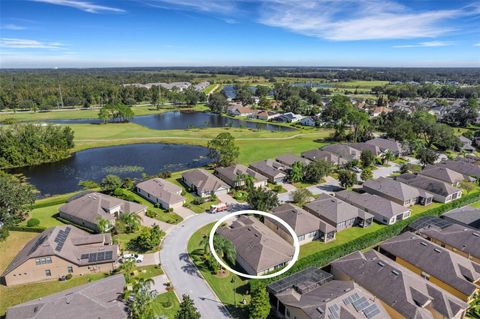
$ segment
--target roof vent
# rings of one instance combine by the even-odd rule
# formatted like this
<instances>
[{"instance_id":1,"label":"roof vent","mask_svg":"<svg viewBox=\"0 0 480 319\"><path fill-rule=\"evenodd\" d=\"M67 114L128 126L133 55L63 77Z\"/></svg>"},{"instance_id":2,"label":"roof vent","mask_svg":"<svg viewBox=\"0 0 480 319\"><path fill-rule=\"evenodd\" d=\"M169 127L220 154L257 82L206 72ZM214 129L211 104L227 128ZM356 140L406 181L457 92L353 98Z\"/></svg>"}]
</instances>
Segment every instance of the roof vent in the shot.
<instances>
[{"instance_id":1,"label":"roof vent","mask_svg":"<svg viewBox=\"0 0 480 319\"><path fill-rule=\"evenodd\" d=\"M441 253L441 250L437 248L434 248L434 251L438 253Z\"/></svg>"},{"instance_id":2,"label":"roof vent","mask_svg":"<svg viewBox=\"0 0 480 319\"><path fill-rule=\"evenodd\" d=\"M315 308L317 309L317 310L320 314L324 314L323 308L322 310L320 307Z\"/></svg>"},{"instance_id":3,"label":"roof vent","mask_svg":"<svg viewBox=\"0 0 480 319\"><path fill-rule=\"evenodd\" d=\"M400 274L397 270L393 269L391 272L395 275L398 276Z\"/></svg>"},{"instance_id":4,"label":"roof vent","mask_svg":"<svg viewBox=\"0 0 480 319\"><path fill-rule=\"evenodd\" d=\"M38 306L35 306L33 310L33 311L35 314L38 310Z\"/></svg>"},{"instance_id":5,"label":"roof vent","mask_svg":"<svg viewBox=\"0 0 480 319\"><path fill-rule=\"evenodd\" d=\"M480 238L480 234L475 232L474 231L473 236L478 237Z\"/></svg>"},{"instance_id":6,"label":"roof vent","mask_svg":"<svg viewBox=\"0 0 480 319\"><path fill-rule=\"evenodd\" d=\"M377 263L377 264L382 267L386 266L385 265L384 262L380 261Z\"/></svg>"},{"instance_id":7,"label":"roof vent","mask_svg":"<svg viewBox=\"0 0 480 319\"><path fill-rule=\"evenodd\" d=\"M426 247L427 245L427 243L423 242L420 243L420 244Z\"/></svg>"}]
</instances>

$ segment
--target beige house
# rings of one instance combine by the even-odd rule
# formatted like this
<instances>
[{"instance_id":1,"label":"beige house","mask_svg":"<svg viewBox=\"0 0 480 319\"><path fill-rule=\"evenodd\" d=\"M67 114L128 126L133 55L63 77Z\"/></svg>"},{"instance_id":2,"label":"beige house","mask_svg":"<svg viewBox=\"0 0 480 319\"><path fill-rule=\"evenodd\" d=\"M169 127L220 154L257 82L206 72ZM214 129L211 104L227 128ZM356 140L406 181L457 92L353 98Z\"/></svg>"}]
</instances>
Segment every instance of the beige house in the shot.
<instances>
[{"instance_id":1,"label":"beige house","mask_svg":"<svg viewBox=\"0 0 480 319\"><path fill-rule=\"evenodd\" d=\"M164 209L172 209L182 207L185 201L181 195L182 191L182 188L164 179L158 178L154 178L140 183L136 185L136 192L151 202L160 205Z\"/></svg>"},{"instance_id":2,"label":"beige house","mask_svg":"<svg viewBox=\"0 0 480 319\"><path fill-rule=\"evenodd\" d=\"M118 245L112 245L112 238L110 234L90 234L73 226L56 226L48 229L33 239L24 247L10 264L2 275L7 286L50 280L57 280L63 276L70 274L74 276L84 275L88 274L109 272L115 269L118 256L119 249Z\"/></svg>"},{"instance_id":3,"label":"beige house","mask_svg":"<svg viewBox=\"0 0 480 319\"><path fill-rule=\"evenodd\" d=\"M268 178L253 170L243 165L239 164L235 164L227 167L220 167L215 169L215 173L217 177L218 177L230 186L236 188L245 186L246 179L250 176L253 180L253 186L257 188L267 186Z\"/></svg>"},{"instance_id":4,"label":"beige house","mask_svg":"<svg viewBox=\"0 0 480 319\"><path fill-rule=\"evenodd\" d=\"M98 232L99 230L98 224L100 220L107 220L112 227L115 223L115 221L121 214L128 213L133 213L137 214L146 212L147 208L146 206L124 200L97 192L91 192L79 197L75 197L70 200L59 208L59 217L78 225Z\"/></svg>"},{"instance_id":5,"label":"beige house","mask_svg":"<svg viewBox=\"0 0 480 319\"><path fill-rule=\"evenodd\" d=\"M187 186L200 197L208 197L212 195L227 194L230 189L230 186L209 172L203 169L195 169L186 172L182 174L182 179L183 183Z\"/></svg>"}]
</instances>

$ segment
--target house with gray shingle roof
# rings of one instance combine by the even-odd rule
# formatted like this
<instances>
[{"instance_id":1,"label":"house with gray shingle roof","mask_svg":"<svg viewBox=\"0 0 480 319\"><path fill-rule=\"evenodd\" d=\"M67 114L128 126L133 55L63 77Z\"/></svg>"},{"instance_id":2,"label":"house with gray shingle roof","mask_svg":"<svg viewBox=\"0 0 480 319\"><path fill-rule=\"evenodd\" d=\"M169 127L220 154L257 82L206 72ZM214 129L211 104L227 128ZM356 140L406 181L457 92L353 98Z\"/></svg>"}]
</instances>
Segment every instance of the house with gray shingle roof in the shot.
<instances>
[{"instance_id":1,"label":"house with gray shingle roof","mask_svg":"<svg viewBox=\"0 0 480 319\"><path fill-rule=\"evenodd\" d=\"M8 308L6 315L6 319L60 319L68 318L75 319L91 319L95 318L106 319L125 319L129 318L128 308L122 298L125 286L125 280L123 274L120 274L72 288Z\"/></svg>"},{"instance_id":2,"label":"house with gray shingle roof","mask_svg":"<svg viewBox=\"0 0 480 319\"><path fill-rule=\"evenodd\" d=\"M441 167L445 167L457 172L463 175L472 177L476 178L480 178L480 165L476 164L476 161L463 158L458 158L454 160L444 160L434 166Z\"/></svg>"},{"instance_id":3,"label":"house with gray shingle roof","mask_svg":"<svg viewBox=\"0 0 480 319\"><path fill-rule=\"evenodd\" d=\"M253 178L253 183L254 187L263 187L267 185L268 178L253 170L243 165L239 164L235 164L227 167L220 167L215 169L215 174L221 179L229 185L236 188L245 186L246 176L249 176Z\"/></svg>"},{"instance_id":4,"label":"house with gray shingle roof","mask_svg":"<svg viewBox=\"0 0 480 319\"><path fill-rule=\"evenodd\" d=\"M406 207L409 207L416 204L420 204L425 206L431 204L434 196L423 190L418 189L390 178L380 177L381 178L368 180L363 183L363 190L368 193L380 196Z\"/></svg>"},{"instance_id":5,"label":"house with gray shingle roof","mask_svg":"<svg viewBox=\"0 0 480 319\"><path fill-rule=\"evenodd\" d=\"M212 195L225 194L230 190L230 186L221 180L217 177L207 171L203 169L195 169L182 173L182 179L183 183L188 186L191 190L201 197L208 197Z\"/></svg>"},{"instance_id":6,"label":"house with gray shingle roof","mask_svg":"<svg viewBox=\"0 0 480 319\"><path fill-rule=\"evenodd\" d=\"M316 216L334 227L338 233L341 230L355 226L363 227L367 227L371 225L373 221L373 215L361 209L341 200L338 198L325 194L320 194L315 200L305 205L305 210Z\"/></svg>"},{"instance_id":7,"label":"house with gray shingle roof","mask_svg":"<svg viewBox=\"0 0 480 319\"><path fill-rule=\"evenodd\" d=\"M392 317L409 319L462 318L469 305L443 289L424 279L413 272L376 251L372 250L365 252L355 252L331 263L331 272L337 280L352 280L368 291L379 299Z\"/></svg>"},{"instance_id":8,"label":"house with gray shingle roof","mask_svg":"<svg viewBox=\"0 0 480 319\"><path fill-rule=\"evenodd\" d=\"M361 151L350 146L346 144L331 144L333 145L328 145L322 148L323 151L326 151L334 153L338 156L345 160L349 162L355 159L359 160L361 155Z\"/></svg>"},{"instance_id":9,"label":"house with gray shingle roof","mask_svg":"<svg viewBox=\"0 0 480 319\"><path fill-rule=\"evenodd\" d=\"M381 149L377 146L372 144L364 143L350 143L349 146L358 150L361 152L366 151L371 151L374 156L378 156L382 154L382 153Z\"/></svg>"},{"instance_id":10,"label":"house with gray shingle roof","mask_svg":"<svg viewBox=\"0 0 480 319\"><path fill-rule=\"evenodd\" d=\"M470 302L473 296L480 291L480 265L464 257L408 231L400 235L384 242L380 244L379 251L409 269L426 279L449 291L458 298L466 302Z\"/></svg>"},{"instance_id":11,"label":"house with gray shingle roof","mask_svg":"<svg viewBox=\"0 0 480 319\"><path fill-rule=\"evenodd\" d=\"M181 195L182 191L182 188L164 179L158 178L154 178L137 184L136 187L136 192L151 202L159 205L164 209L171 209L180 207L184 204L185 200Z\"/></svg>"},{"instance_id":12,"label":"house with gray shingle roof","mask_svg":"<svg viewBox=\"0 0 480 319\"><path fill-rule=\"evenodd\" d=\"M395 180L416 188L427 192L433 195L434 197L433 199L438 202L445 203L458 199L462 196L462 190L454 187L440 180L423 175L418 175L406 173L395 177Z\"/></svg>"},{"instance_id":13,"label":"house with gray shingle roof","mask_svg":"<svg viewBox=\"0 0 480 319\"><path fill-rule=\"evenodd\" d=\"M382 152L386 152L388 151L392 152L396 156L400 155L404 155L406 153L404 148L398 141L391 139L379 138L375 138L365 142L365 143L379 147L379 148Z\"/></svg>"},{"instance_id":14,"label":"house with gray shingle roof","mask_svg":"<svg viewBox=\"0 0 480 319\"><path fill-rule=\"evenodd\" d=\"M26 244L9 265L2 275L7 286L49 280L57 280L63 276L70 274L75 276L103 272L109 272L115 269L118 256L119 249L118 245L112 245L112 238L109 233L101 234L90 234L69 224L68 226L58 226L49 228L34 238Z\"/></svg>"},{"instance_id":15,"label":"house with gray shingle roof","mask_svg":"<svg viewBox=\"0 0 480 319\"><path fill-rule=\"evenodd\" d=\"M464 226L473 228L480 229L480 208L469 206L466 206L459 208L446 212L441 217L445 219Z\"/></svg>"},{"instance_id":16,"label":"house with gray shingle roof","mask_svg":"<svg viewBox=\"0 0 480 319\"><path fill-rule=\"evenodd\" d=\"M450 224L449 226L443 227L439 227L431 226L423 228L417 231L419 235L420 235L443 247L463 256L479 264L480 264L480 231L475 229L456 224Z\"/></svg>"},{"instance_id":17,"label":"house with gray shingle roof","mask_svg":"<svg viewBox=\"0 0 480 319\"><path fill-rule=\"evenodd\" d=\"M294 247L265 225L255 218L244 215L241 215L229 225L221 227L217 230L217 234L224 237L233 243L236 250L236 261L249 275L260 275L268 273L283 267L293 258L294 251Z\"/></svg>"},{"instance_id":18,"label":"house with gray shingle roof","mask_svg":"<svg viewBox=\"0 0 480 319\"><path fill-rule=\"evenodd\" d=\"M366 193L362 194L347 190L346 190L335 193L336 197L373 215L378 222L390 225L410 217L411 213L410 209L394 202L379 196Z\"/></svg>"},{"instance_id":19,"label":"house with gray shingle roof","mask_svg":"<svg viewBox=\"0 0 480 319\"><path fill-rule=\"evenodd\" d=\"M287 166L271 159L267 159L269 160L264 160L253 163L248 167L262 175L267 177L269 182L274 183L281 183L286 179L287 175L286 171L289 170Z\"/></svg>"},{"instance_id":20,"label":"house with gray shingle roof","mask_svg":"<svg viewBox=\"0 0 480 319\"><path fill-rule=\"evenodd\" d=\"M345 159L341 157L336 154L331 152L318 149L314 149L314 150L307 151L302 153L301 156L312 161L314 161L323 160L331 163L335 165L344 165L348 163L348 160Z\"/></svg>"},{"instance_id":21,"label":"house with gray shingle roof","mask_svg":"<svg viewBox=\"0 0 480 319\"><path fill-rule=\"evenodd\" d=\"M292 167L294 163L299 162L304 165L308 165L310 162L311 161L307 159L296 155L290 154L285 154L287 155L278 156L276 159L276 161L290 168L291 167Z\"/></svg>"},{"instance_id":22,"label":"house with gray shingle roof","mask_svg":"<svg viewBox=\"0 0 480 319\"><path fill-rule=\"evenodd\" d=\"M352 281L328 280L326 282L322 275L317 281L317 274L310 275L310 272L317 272L321 270L310 268L280 280L268 286L275 315L276 318L319 319L347 318L354 319L358 318L381 319L387 319L391 318L379 300L357 284ZM277 287L281 287L279 292Z\"/></svg>"},{"instance_id":23,"label":"house with gray shingle roof","mask_svg":"<svg viewBox=\"0 0 480 319\"><path fill-rule=\"evenodd\" d=\"M429 166L424 169L420 172L418 174L436 179L449 184L454 187L458 187L461 182L465 180L470 180L468 177L455 171L445 167L441 167L433 165L434 166Z\"/></svg>"},{"instance_id":24,"label":"house with gray shingle roof","mask_svg":"<svg viewBox=\"0 0 480 319\"><path fill-rule=\"evenodd\" d=\"M92 230L98 232L100 231L98 224L100 220L107 220L112 227L119 216L126 213L131 213L138 214L146 212L147 208L146 206L107 195L96 192L91 192L79 196L75 196L68 200L68 202L59 208L59 217L78 225Z\"/></svg>"},{"instance_id":25,"label":"house with gray shingle roof","mask_svg":"<svg viewBox=\"0 0 480 319\"><path fill-rule=\"evenodd\" d=\"M303 209L290 203L286 203L273 209L272 213L286 222L294 230L297 235L300 245L310 242L317 239L323 242L327 242L335 239L336 231L334 227ZM267 217L265 217L264 224L274 231L287 241L293 243L291 235L288 231L282 224L275 220Z\"/></svg>"}]
</instances>

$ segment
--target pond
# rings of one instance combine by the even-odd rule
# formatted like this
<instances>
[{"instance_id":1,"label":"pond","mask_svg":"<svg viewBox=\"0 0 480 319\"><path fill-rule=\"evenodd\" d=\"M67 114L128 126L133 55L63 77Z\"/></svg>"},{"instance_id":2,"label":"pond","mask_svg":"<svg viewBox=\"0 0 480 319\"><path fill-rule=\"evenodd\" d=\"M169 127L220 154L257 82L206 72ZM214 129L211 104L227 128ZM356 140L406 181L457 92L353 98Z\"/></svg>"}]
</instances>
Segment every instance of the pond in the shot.
<instances>
[{"instance_id":1,"label":"pond","mask_svg":"<svg viewBox=\"0 0 480 319\"><path fill-rule=\"evenodd\" d=\"M171 111L153 115L135 116L131 121L131 122L156 130L169 130L195 128L218 127L243 127L253 129L257 129L275 131L291 131L295 129L289 127L264 123L259 123L235 119L223 116L219 114L206 112L186 111ZM101 122L97 119L72 119L70 120L50 120L49 123L66 124L97 124Z\"/></svg>"},{"instance_id":2,"label":"pond","mask_svg":"<svg viewBox=\"0 0 480 319\"><path fill-rule=\"evenodd\" d=\"M11 170L11 173L22 173L28 178L30 183L36 187L42 196L72 192L82 188L77 184L83 180L92 180L99 182L108 174L118 175L122 178L141 178L143 173L150 175L156 174L162 171L177 171L204 166L210 163L210 159L207 157L208 149L202 146L175 144L167 144L158 143L154 144L134 144L90 149L78 152L66 160L24 168Z\"/></svg>"}]
</instances>

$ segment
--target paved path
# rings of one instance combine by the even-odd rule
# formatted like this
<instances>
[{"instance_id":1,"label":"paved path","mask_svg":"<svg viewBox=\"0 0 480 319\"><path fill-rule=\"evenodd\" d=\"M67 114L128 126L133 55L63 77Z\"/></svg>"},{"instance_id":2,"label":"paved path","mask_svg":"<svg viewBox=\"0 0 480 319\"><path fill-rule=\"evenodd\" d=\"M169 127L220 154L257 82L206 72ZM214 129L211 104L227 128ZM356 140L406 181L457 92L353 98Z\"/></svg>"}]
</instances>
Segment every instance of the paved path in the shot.
<instances>
[{"instance_id":1,"label":"paved path","mask_svg":"<svg viewBox=\"0 0 480 319\"><path fill-rule=\"evenodd\" d=\"M141 222L143 226L152 227L156 224L157 225L166 233L170 231L175 225L160 221L156 219L151 218L145 215L145 213L140 213L139 215L141 216L142 220L142 222Z\"/></svg>"},{"instance_id":2,"label":"paved path","mask_svg":"<svg viewBox=\"0 0 480 319\"><path fill-rule=\"evenodd\" d=\"M165 273L171 281L177 295L181 299L182 294L187 294L192 297L200 313L202 318L222 319L231 318L226 308L220 301L200 274L198 270L188 256L187 247L188 241L192 234L202 227L218 220L230 212L221 212L223 213L213 214L204 213L190 218L174 228L170 232L164 239L162 249L160 253L160 260Z\"/></svg>"},{"instance_id":3,"label":"paved path","mask_svg":"<svg viewBox=\"0 0 480 319\"><path fill-rule=\"evenodd\" d=\"M174 213L175 213L180 216L185 220L191 217L196 215L196 213L189 209L189 208L181 206L182 207L174 208Z\"/></svg>"}]
</instances>

